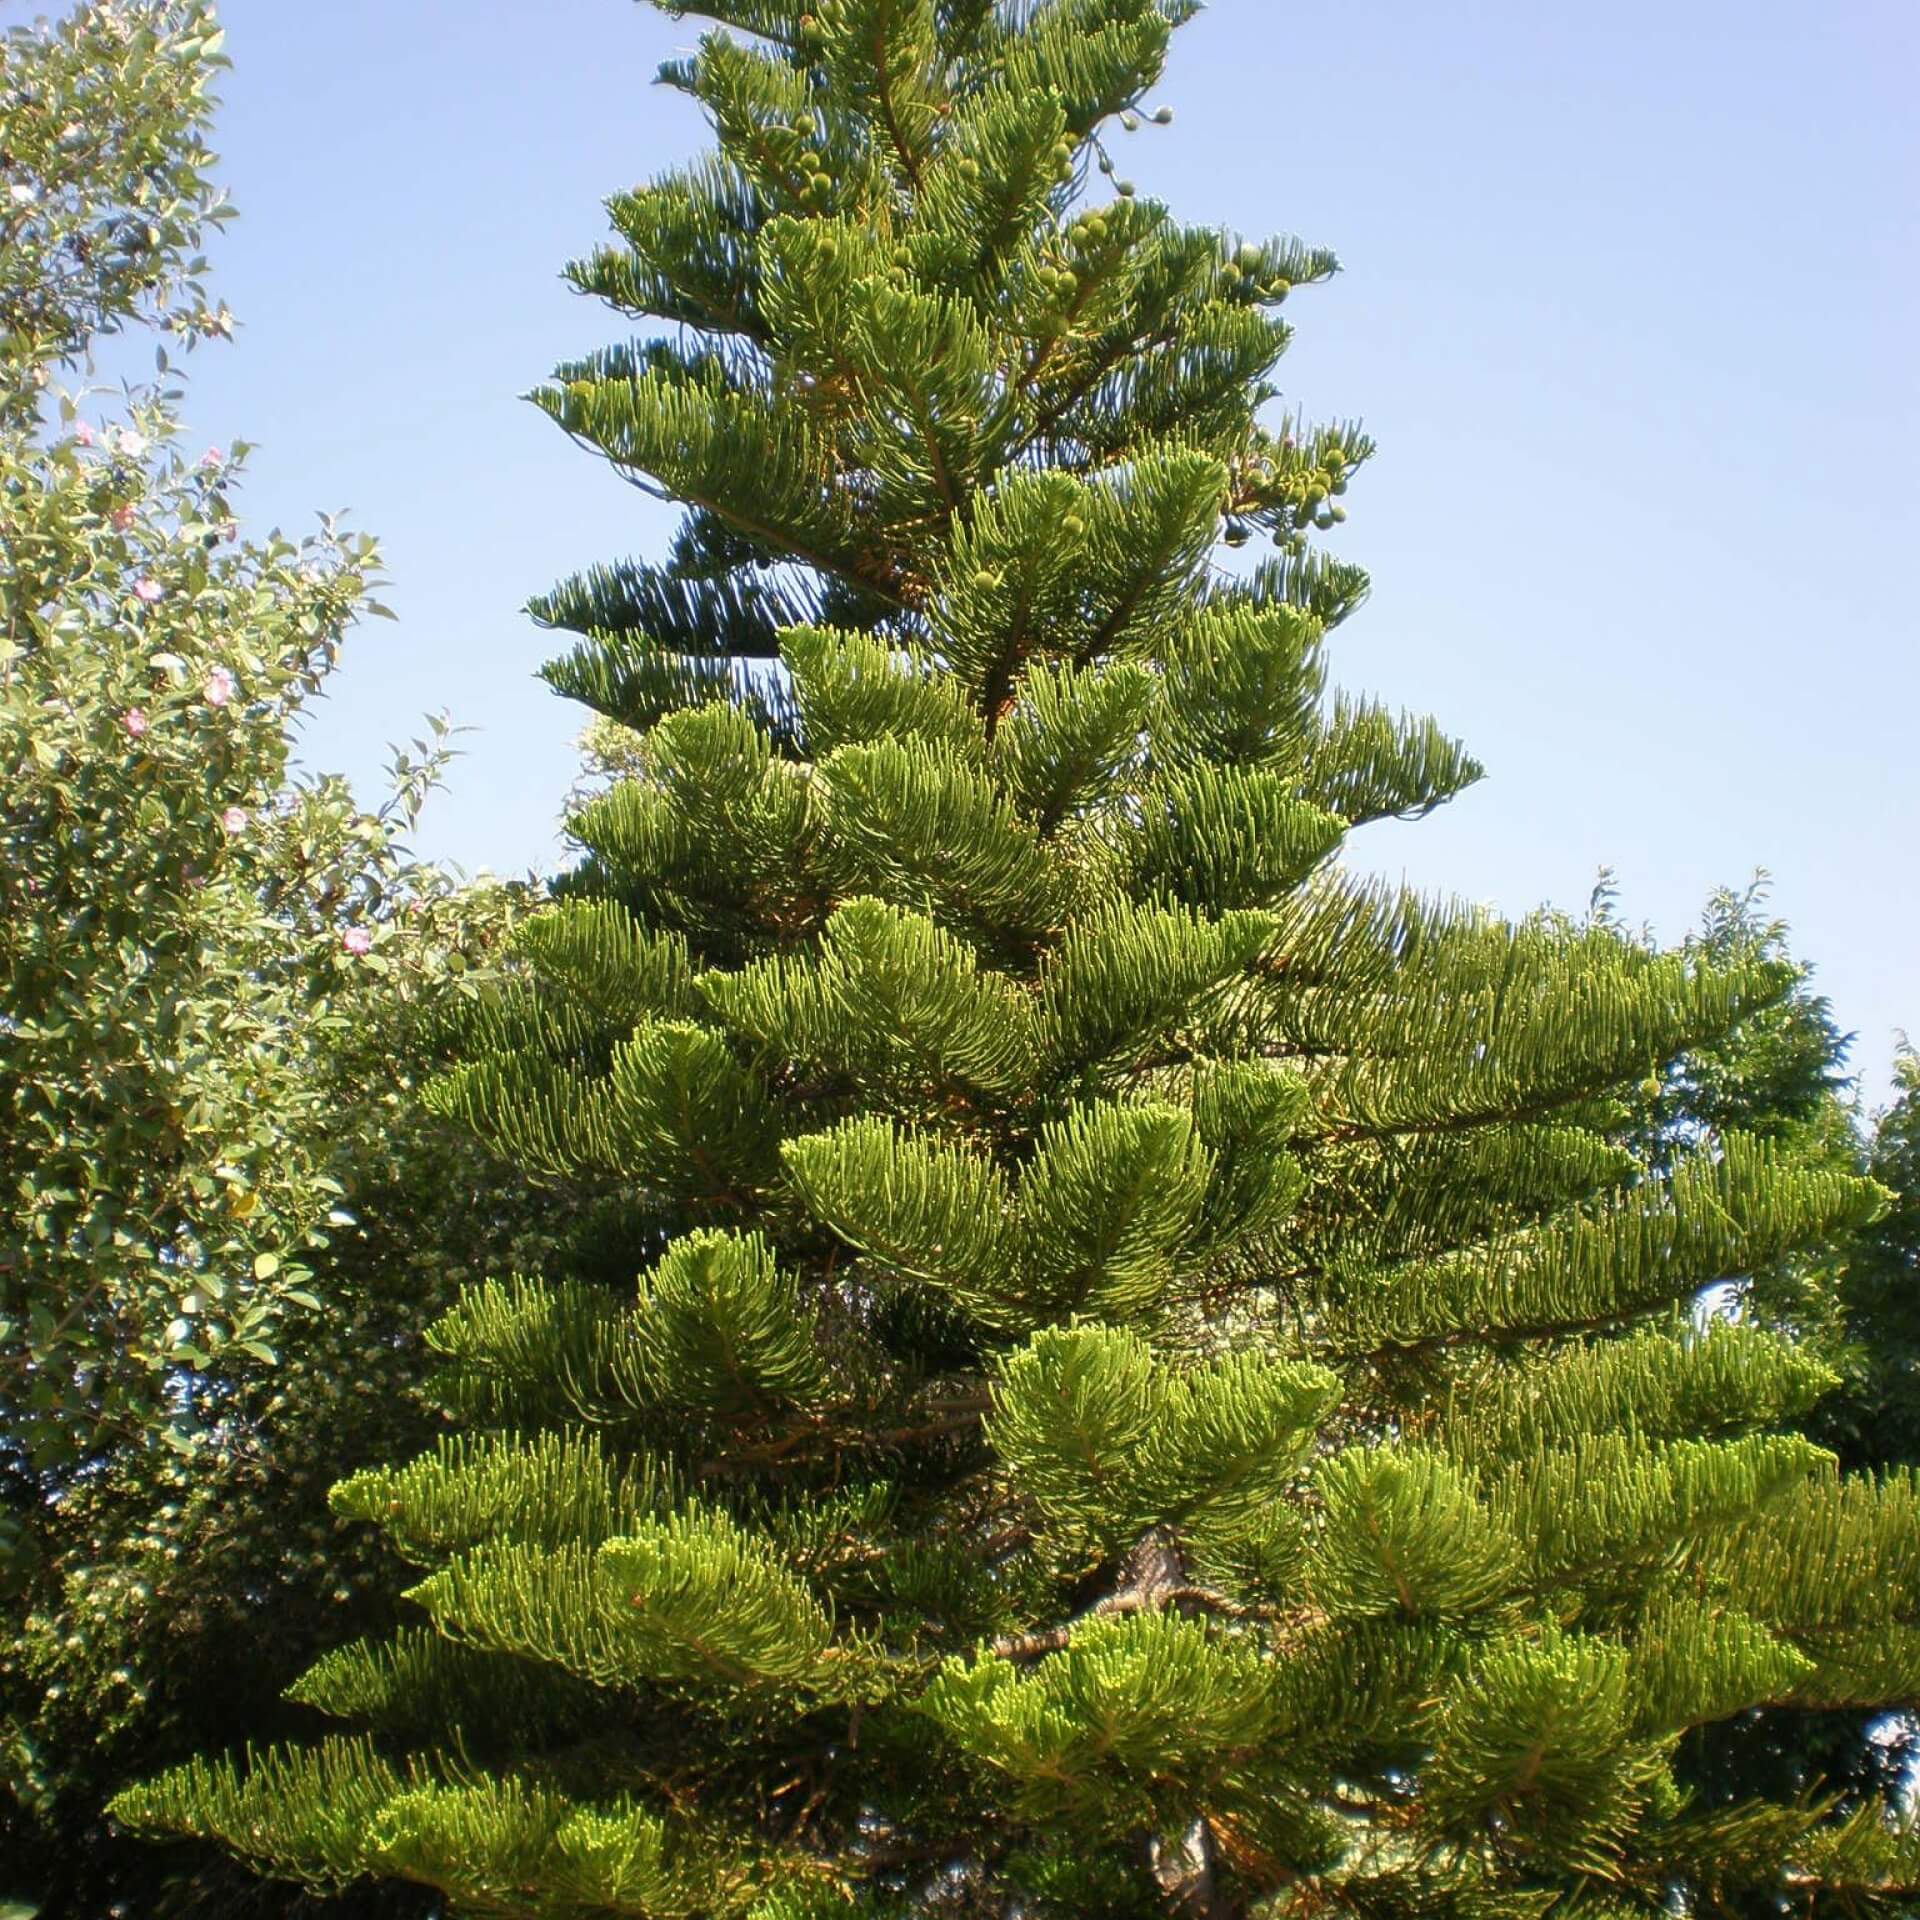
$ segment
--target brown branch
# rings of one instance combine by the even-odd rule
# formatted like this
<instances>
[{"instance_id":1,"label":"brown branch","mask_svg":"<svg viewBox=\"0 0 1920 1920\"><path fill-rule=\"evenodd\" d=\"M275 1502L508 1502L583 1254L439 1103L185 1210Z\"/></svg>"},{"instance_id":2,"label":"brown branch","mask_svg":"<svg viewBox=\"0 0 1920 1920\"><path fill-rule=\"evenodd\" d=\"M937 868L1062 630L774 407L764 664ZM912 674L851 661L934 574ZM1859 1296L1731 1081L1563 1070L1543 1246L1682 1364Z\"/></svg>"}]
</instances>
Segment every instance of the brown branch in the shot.
<instances>
[{"instance_id":1,"label":"brown branch","mask_svg":"<svg viewBox=\"0 0 1920 1920\"><path fill-rule=\"evenodd\" d=\"M1218 1849L1210 1821L1201 1815L1177 1841L1155 1836L1148 1841L1148 1871L1173 1911L1184 1920L1239 1920L1245 1911L1244 1904L1223 1889L1218 1874Z\"/></svg>"},{"instance_id":2,"label":"brown branch","mask_svg":"<svg viewBox=\"0 0 1920 1920\"><path fill-rule=\"evenodd\" d=\"M837 1452L897 1448L941 1439L977 1426L991 1406L991 1396L983 1393L927 1403L926 1411L940 1416L922 1423L874 1431L847 1423L844 1412L838 1417L825 1414L809 1416L801 1424L778 1439L750 1447L738 1448L725 1457L705 1461L697 1470L700 1475L720 1475L746 1467L776 1467L794 1463L794 1456L818 1447Z\"/></svg>"},{"instance_id":3,"label":"brown branch","mask_svg":"<svg viewBox=\"0 0 1920 1920\"><path fill-rule=\"evenodd\" d=\"M983 1410L966 1410L952 1413L927 1424L896 1428L866 1437L871 1445L890 1448L937 1440L980 1424Z\"/></svg>"},{"instance_id":4,"label":"brown branch","mask_svg":"<svg viewBox=\"0 0 1920 1920\"><path fill-rule=\"evenodd\" d=\"M1091 1603L1068 1621L1052 1628L998 1638L988 1650L996 1657L1017 1660L1040 1657L1069 1647L1074 1630L1086 1620L1172 1610L1241 1621L1258 1620L1292 1633L1309 1632L1328 1623L1329 1616L1313 1608L1283 1609L1244 1604L1190 1578L1177 1542L1168 1530L1157 1527L1145 1535L1123 1562L1121 1587Z\"/></svg>"}]
</instances>

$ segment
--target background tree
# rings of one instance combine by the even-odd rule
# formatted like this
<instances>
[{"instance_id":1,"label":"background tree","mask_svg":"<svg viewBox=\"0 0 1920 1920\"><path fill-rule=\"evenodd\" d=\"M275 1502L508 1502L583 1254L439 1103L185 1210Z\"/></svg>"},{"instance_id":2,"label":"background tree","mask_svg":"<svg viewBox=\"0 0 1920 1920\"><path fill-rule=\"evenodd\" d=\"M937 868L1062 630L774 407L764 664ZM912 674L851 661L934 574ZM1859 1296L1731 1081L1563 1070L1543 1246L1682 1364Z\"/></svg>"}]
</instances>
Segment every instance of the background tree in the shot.
<instances>
[{"instance_id":1,"label":"background tree","mask_svg":"<svg viewBox=\"0 0 1920 1920\"><path fill-rule=\"evenodd\" d=\"M1333 271L1325 253L1183 226L1122 183L1088 205L1112 125L1134 126L1186 3L712 0L717 30L664 73L712 117L719 152L611 203L619 242L574 270L578 285L670 333L563 369L540 404L630 479L688 508L669 560L594 571L537 609L580 639L548 677L636 735L624 777L574 818L583 857L438 1097L539 1181L603 1210L594 1268L472 1286L431 1335L459 1439L345 1482L334 1498L419 1566L414 1627L328 1655L294 1695L370 1731L175 1771L116 1803L142 1829L212 1835L282 1876L425 1885L465 1912L530 1914L1487 1915L1706 1912L1759 1888L1870 1912L1920 1888L1916 1840L1872 1809L1838 1824L1807 1802L1701 1808L1672 1773L1685 1731L1761 1703L1875 1704L1910 1690L1920 1551L1913 1480L1846 1480L1790 1423L1833 1381L1819 1360L1763 1328L1695 1325L1695 1296L1873 1214L1869 1184L1730 1132L1651 1171L1620 1145L1631 1088L1791 990L1792 971L1758 954L1656 953L1606 927L1496 920L1355 887L1326 864L1351 825L1438 806L1478 771L1437 729L1325 691L1325 642L1364 582L1308 549L1370 449L1355 427L1263 422L1290 292ZM1279 557L1233 575L1213 555L1259 534Z\"/></svg>"},{"instance_id":2,"label":"background tree","mask_svg":"<svg viewBox=\"0 0 1920 1920\"><path fill-rule=\"evenodd\" d=\"M166 350L231 331L203 288L199 241L227 217L205 142L221 58L212 12L202 5L106 3L0 40L0 1897L64 1916L258 1911L291 1905L207 1849L168 1857L107 1832L103 1803L129 1775L262 1725L300 1726L278 1693L325 1645L390 1620L392 1578L370 1541L344 1536L324 1509L325 1488L345 1471L427 1441L433 1417L412 1398L423 1323L448 1305L461 1278L547 1254L522 1197L412 1103L451 1003L472 989L518 909L512 889L460 889L410 858L404 840L446 748L432 739L401 757L394 803L370 815L335 781L290 777L291 736L367 600L378 558L371 542L327 529L308 543L240 541L233 507L241 450L184 458ZM119 395L73 390L103 333L161 340L161 386Z\"/></svg>"},{"instance_id":3,"label":"background tree","mask_svg":"<svg viewBox=\"0 0 1920 1920\"><path fill-rule=\"evenodd\" d=\"M1897 1097L1874 1120L1867 1165L1873 1179L1893 1196L1887 1211L1850 1238L1842 1290L1849 1346L1839 1358L1843 1387L1814 1410L1809 1431L1847 1466L1920 1466L1920 1057L1906 1049L1896 1064Z\"/></svg>"},{"instance_id":4,"label":"background tree","mask_svg":"<svg viewBox=\"0 0 1920 1920\"><path fill-rule=\"evenodd\" d=\"M1637 1144L1652 1162L1733 1131L1778 1140L1812 1163L1869 1174L1893 1196L1887 1213L1820 1246L1805 1247L1749 1276L1721 1309L1796 1338L1834 1370L1840 1383L1802 1416L1798 1427L1855 1472L1920 1466L1920 1398L1914 1369L1920 1310L1913 1279L1920 1254L1920 1216L1916 1216L1915 1104L1911 1056L1897 1062L1899 1097L1868 1123L1859 1113L1847 1067L1849 1044L1805 966L1795 963L1799 978L1793 992L1722 1040L1680 1057L1651 1087ZM1757 1795L1834 1794L1838 1814L1872 1802L1898 1803L1909 1789L1915 1734L1910 1716L1845 1709L1817 1713L1756 1709L1694 1731L1682 1751L1683 1776L1717 1804ZM1721 891L1711 902L1695 944L1712 958L1742 952L1790 961L1785 923L1766 916L1767 881L1763 874L1748 889ZM1751 1902L1753 1911L1778 1910L1777 1899Z\"/></svg>"}]
</instances>

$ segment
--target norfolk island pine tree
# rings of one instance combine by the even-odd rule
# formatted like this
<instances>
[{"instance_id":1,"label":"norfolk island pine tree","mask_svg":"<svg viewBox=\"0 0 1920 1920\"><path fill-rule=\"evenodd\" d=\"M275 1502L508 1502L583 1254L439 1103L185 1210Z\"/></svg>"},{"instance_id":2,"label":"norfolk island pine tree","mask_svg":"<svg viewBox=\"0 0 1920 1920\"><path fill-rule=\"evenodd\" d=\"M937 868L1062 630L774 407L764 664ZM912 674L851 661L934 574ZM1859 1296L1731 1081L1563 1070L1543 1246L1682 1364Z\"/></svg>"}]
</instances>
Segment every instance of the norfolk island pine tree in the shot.
<instances>
[{"instance_id":1,"label":"norfolk island pine tree","mask_svg":"<svg viewBox=\"0 0 1920 1920\"><path fill-rule=\"evenodd\" d=\"M634 733L633 772L577 813L580 859L439 1101L539 1179L606 1207L604 1271L501 1279L472 1289L432 1333L457 1438L335 1492L420 1566L417 1629L324 1658L295 1692L354 1731L176 1771L120 1797L129 1824L219 1837L276 1875L416 1880L465 1913L586 1916L1659 1914L1775 1888L1804 1908L1893 1912L1920 1882L1920 1843L1872 1810L1688 1804L1669 1763L1686 1729L1761 1703L1882 1704L1913 1688L1920 1503L1910 1477L1847 1478L1789 1423L1832 1379L1784 1338L1691 1316L1699 1290L1874 1212L1876 1187L1735 1136L1652 1173L1618 1145L1628 1086L1787 992L1791 971L1751 955L1713 964L1544 916L1516 925L1356 884L1329 864L1349 827L1440 805L1478 771L1435 727L1324 692L1324 647L1364 580L1308 548L1370 449L1356 428L1265 422L1286 294L1334 270L1325 253L1183 226L1108 176L1107 130L1140 111L1190 0L713 0L697 51L662 72L708 111L719 151L610 203L618 238L572 277L660 335L561 370L538 403L632 482L687 509L668 561L596 569L535 607L577 641L546 677ZM1235 576L1214 555L1258 535L1278 551Z\"/></svg>"}]
</instances>

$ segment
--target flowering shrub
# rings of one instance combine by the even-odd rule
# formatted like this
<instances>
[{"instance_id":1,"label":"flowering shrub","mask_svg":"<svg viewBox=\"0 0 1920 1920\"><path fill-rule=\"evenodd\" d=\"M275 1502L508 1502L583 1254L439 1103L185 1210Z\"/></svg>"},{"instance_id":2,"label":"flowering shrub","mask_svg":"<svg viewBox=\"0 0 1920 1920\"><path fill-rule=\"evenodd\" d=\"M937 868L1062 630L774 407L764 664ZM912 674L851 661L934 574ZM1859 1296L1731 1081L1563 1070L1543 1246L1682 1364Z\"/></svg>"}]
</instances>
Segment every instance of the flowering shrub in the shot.
<instances>
[{"instance_id":1,"label":"flowering shrub","mask_svg":"<svg viewBox=\"0 0 1920 1920\"><path fill-rule=\"evenodd\" d=\"M238 462L186 465L172 453L175 425L157 396L137 402L134 428L79 434L81 401L61 396L48 438L11 429L0 447L0 538L8 556L0 599L0 1090L9 1119L0 1151L0 1422L7 1444L38 1468L72 1462L160 1420L180 1437L196 1419L181 1373L219 1365L230 1346L263 1361L286 1310L306 1303L307 1261L335 1208L327 1088L315 1065L346 1012L350 965L373 959L373 930L407 873L391 825L358 816L338 788L288 784L288 730L335 661L341 636L364 603L377 555L370 541L326 530L302 544L237 542L229 500ZM417 944L423 936L409 923L389 937Z\"/></svg>"}]
</instances>

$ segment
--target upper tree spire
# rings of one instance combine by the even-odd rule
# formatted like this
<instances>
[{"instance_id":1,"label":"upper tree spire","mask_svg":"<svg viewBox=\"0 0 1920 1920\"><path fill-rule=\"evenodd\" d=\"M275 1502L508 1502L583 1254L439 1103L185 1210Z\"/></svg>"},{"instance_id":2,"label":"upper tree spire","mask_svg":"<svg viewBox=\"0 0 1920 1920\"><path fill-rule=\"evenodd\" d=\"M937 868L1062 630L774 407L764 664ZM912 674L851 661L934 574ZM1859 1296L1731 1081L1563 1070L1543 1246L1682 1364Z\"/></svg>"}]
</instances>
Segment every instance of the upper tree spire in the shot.
<instances>
[{"instance_id":1,"label":"upper tree spire","mask_svg":"<svg viewBox=\"0 0 1920 1920\"><path fill-rule=\"evenodd\" d=\"M1362 587L1356 569L1297 564L1304 534L1372 449L1356 428L1261 424L1288 333L1276 310L1294 285L1330 276L1334 257L1289 241L1245 245L1127 196L1085 204L1107 160L1104 130L1157 82L1171 32L1194 8L1144 4L948 9L881 0L842 8L710 10L761 41L712 32L662 76L702 102L722 138L719 152L609 203L620 242L572 268L572 281L638 320L683 331L562 369L537 403L642 484L692 509L671 562L571 581L535 609L596 643L553 671L559 683L634 722L654 717L650 692L686 683L661 652L770 654L781 625L824 616L943 648L988 627L994 640L966 665L989 718L1005 700L1047 606L1035 595L1106 588L1097 623L1073 637L1090 657L1156 610L1140 598L1184 558L1188 576L1226 523L1230 541L1270 531L1293 557L1292 596L1324 618L1345 609ZM1065 483L1182 457L1144 509L1123 521ZM977 529L980 511L1016 474L1033 482ZM1011 540L1027 564L1010 578L994 562Z\"/></svg>"}]
</instances>

